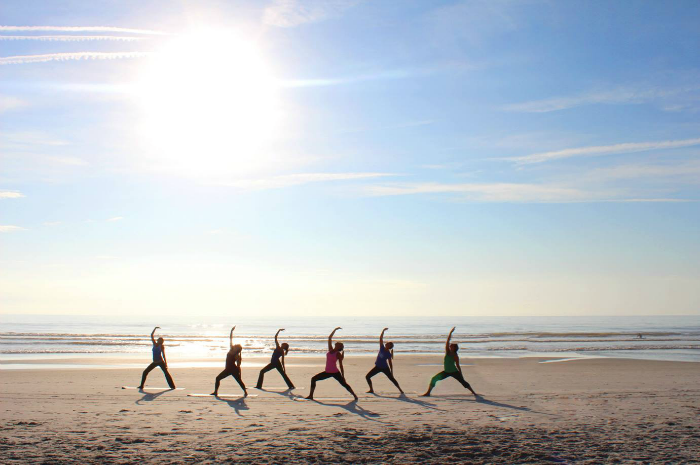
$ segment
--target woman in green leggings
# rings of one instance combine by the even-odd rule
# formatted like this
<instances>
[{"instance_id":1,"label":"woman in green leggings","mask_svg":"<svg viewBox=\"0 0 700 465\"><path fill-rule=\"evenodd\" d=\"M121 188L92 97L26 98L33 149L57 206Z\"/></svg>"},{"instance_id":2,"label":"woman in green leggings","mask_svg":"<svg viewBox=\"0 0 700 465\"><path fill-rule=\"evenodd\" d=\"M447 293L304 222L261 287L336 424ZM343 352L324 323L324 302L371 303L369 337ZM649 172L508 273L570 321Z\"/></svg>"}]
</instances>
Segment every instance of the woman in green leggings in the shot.
<instances>
[{"instance_id":1,"label":"woman in green leggings","mask_svg":"<svg viewBox=\"0 0 700 465\"><path fill-rule=\"evenodd\" d=\"M453 326L448 336L445 347L444 370L436 375L432 378L427 392L422 396L430 396L433 389L438 381L440 381L448 377L452 377L461 383L464 387L468 389L476 396L477 395L466 380L464 379L459 362L459 358L457 354L459 348L457 344L450 344L452 333L456 330Z\"/></svg>"}]
</instances>

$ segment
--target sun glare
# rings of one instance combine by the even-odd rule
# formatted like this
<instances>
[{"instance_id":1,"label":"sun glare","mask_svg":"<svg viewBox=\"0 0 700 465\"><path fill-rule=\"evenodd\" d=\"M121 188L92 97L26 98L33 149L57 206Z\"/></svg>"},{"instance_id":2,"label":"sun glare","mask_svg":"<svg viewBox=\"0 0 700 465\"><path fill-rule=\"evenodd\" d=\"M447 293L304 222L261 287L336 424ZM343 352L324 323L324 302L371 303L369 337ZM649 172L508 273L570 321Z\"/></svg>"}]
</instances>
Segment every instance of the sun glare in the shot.
<instances>
[{"instance_id":1,"label":"sun glare","mask_svg":"<svg viewBox=\"0 0 700 465\"><path fill-rule=\"evenodd\" d=\"M253 43L224 32L199 32L180 36L166 43L147 64L139 84L139 103L143 109L143 121L140 128L148 155L163 170L193 176L216 176L249 171L260 161L260 153L276 130L279 120L274 82L267 65Z\"/></svg>"}]
</instances>

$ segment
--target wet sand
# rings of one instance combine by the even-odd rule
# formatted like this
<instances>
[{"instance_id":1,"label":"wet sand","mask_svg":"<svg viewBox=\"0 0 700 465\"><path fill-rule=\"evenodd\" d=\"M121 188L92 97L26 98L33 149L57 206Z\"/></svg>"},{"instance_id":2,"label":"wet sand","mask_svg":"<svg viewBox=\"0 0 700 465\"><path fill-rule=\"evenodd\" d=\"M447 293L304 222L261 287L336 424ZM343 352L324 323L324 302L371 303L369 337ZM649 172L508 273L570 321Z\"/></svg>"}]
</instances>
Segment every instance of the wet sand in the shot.
<instances>
[{"instance_id":1,"label":"wet sand","mask_svg":"<svg viewBox=\"0 0 700 465\"><path fill-rule=\"evenodd\" d=\"M138 386L142 369L80 369L0 370L0 459L1 463L50 461L68 463L157 461L161 463L198 462L286 463L327 462L367 463L446 462L499 463L700 463L700 365L696 363L603 359L588 359L547 363L537 358L507 359L462 359L465 377L482 398L475 398L452 378L439 383L432 398L421 398L431 376L441 370L441 356L396 355L395 375L408 395L402 398L382 373L373 378L377 395L368 394L364 375L373 365L373 357L346 356L347 379L361 398L358 403L332 379L318 383L315 401L307 401L310 377L323 369L323 359L294 357L291 352L287 362L289 376L300 390L284 391L281 377L273 370L266 375L267 392L254 389L258 371L269 359L244 359L243 378L251 395L246 399L237 396L242 391L231 377L223 381L220 393L233 395L225 398L187 396L211 393L218 368L172 368L171 372L180 390L127 391L120 386ZM167 386L158 368L150 374L147 386Z\"/></svg>"}]
</instances>

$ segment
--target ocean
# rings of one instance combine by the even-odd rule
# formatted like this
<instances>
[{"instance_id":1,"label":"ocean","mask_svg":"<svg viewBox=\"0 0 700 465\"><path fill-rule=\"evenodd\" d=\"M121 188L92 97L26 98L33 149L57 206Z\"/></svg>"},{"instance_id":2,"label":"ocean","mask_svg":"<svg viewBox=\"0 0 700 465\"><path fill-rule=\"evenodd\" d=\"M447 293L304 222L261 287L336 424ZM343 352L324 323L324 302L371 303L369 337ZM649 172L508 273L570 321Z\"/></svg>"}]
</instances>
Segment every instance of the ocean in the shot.
<instances>
[{"instance_id":1,"label":"ocean","mask_svg":"<svg viewBox=\"0 0 700 465\"><path fill-rule=\"evenodd\" d=\"M115 316L0 315L0 368L26 360L96 358L127 356L150 356L150 332L156 324L162 327L156 335L165 337L168 360L189 359L221 360L228 349L229 329L235 323L234 341L243 345L245 355L269 354L274 346L274 334L279 327L287 328L280 336L280 342L290 343L290 357L317 355L325 353L327 336L336 325L344 328L336 333L335 341L344 341L347 355L376 353L379 333L383 327L389 327L384 340L395 342L395 353L437 354L442 353L446 336L452 326L457 327L452 340L460 344L460 357L615 357L700 362L700 316L562 317L380 317L295 318L290 316L274 318L260 318L233 315L229 318L211 318L185 317L147 321Z\"/></svg>"}]
</instances>

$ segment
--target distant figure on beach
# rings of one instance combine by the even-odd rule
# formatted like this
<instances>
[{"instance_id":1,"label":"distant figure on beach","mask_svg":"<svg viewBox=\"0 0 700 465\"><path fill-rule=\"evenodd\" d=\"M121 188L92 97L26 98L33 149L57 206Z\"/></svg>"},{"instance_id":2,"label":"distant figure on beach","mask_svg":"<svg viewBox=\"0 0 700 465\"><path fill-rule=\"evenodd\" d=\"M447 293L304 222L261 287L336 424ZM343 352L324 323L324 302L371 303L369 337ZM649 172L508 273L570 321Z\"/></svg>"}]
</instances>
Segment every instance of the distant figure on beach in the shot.
<instances>
[{"instance_id":1,"label":"distant figure on beach","mask_svg":"<svg viewBox=\"0 0 700 465\"><path fill-rule=\"evenodd\" d=\"M289 378L286 373L285 360L285 355L287 355L289 350L289 345L286 343L279 344L278 339L278 334L285 329L279 329L275 335L275 343L276 347L272 355L271 362L260 371L256 387L258 389L262 389L263 382L265 373L271 370L276 369L284 379L289 389L294 389L295 387Z\"/></svg>"},{"instance_id":2,"label":"distant figure on beach","mask_svg":"<svg viewBox=\"0 0 700 465\"><path fill-rule=\"evenodd\" d=\"M243 382L241 376L241 370L240 366L242 361L242 346L239 344L234 345L232 338L233 332L237 326L233 326L230 332L230 349L227 355L225 368L216 378L215 385L215 389L212 395L217 396L221 380L232 375L242 389L246 398L248 395L245 384Z\"/></svg>"},{"instance_id":3,"label":"distant figure on beach","mask_svg":"<svg viewBox=\"0 0 700 465\"><path fill-rule=\"evenodd\" d=\"M638 336L638 339L643 339L643 335L640 333L636 336Z\"/></svg>"},{"instance_id":4,"label":"distant figure on beach","mask_svg":"<svg viewBox=\"0 0 700 465\"><path fill-rule=\"evenodd\" d=\"M384 344L383 339L383 335L389 328L384 328L380 334L379 343L379 351L375 363L375 367L368 372L366 376L366 380L369 386L369 390L368 393L374 393L371 378L379 373L385 374L388 378L399 390L403 395L404 393L393 375L393 365L392 361L393 357L393 342L388 342Z\"/></svg>"},{"instance_id":5,"label":"distant figure on beach","mask_svg":"<svg viewBox=\"0 0 700 465\"><path fill-rule=\"evenodd\" d=\"M143 371L142 378L139 389L144 389L146 378L151 371L157 367L161 368L164 374L170 389L175 389L176 387L171 376L168 371L167 366L167 360L165 355L164 340L161 336L156 342L154 337L155 331L161 327L155 327L152 332L150 337L153 345L152 349L153 357L153 362Z\"/></svg>"},{"instance_id":6,"label":"distant figure on beach","mask_svg":"<svg viewBox=\"0 0 700 465\"><path fill-rule=\"evenodd\" d=\"M436 375L431 380L428 391L422 396L430 396L431 392L438 381L442 380L448 377L452 377L461 383L464 387L468 389L476 396L478 396L471 387L467 381L463 377L457 353L459 349L458 344L450 344L451 337L456 328L454 326L448 335L445 347L444 370Z\"/></svg>"},{"instance_id":7,"label":"distant figure on beach","mask_svg":"<svg viewBox=\"0 0 700 465\"><path fill-rule=\"evenodd\" d=\"M332 338L336 331L343 328L336 327L328 337L328 351L326 355L327 358L325 371L318 374L311 378L311 383L310 392L307 398L313 400L313 396L316 386L317 381L333 378L337 381L347 390L351 393L357 402L358 398L351 387L347 383L345 379L343 363L343 356L344 344L338 341L333 347ZM338 363L340 367L338 370Z\"/></svg>"}]
</instances>

